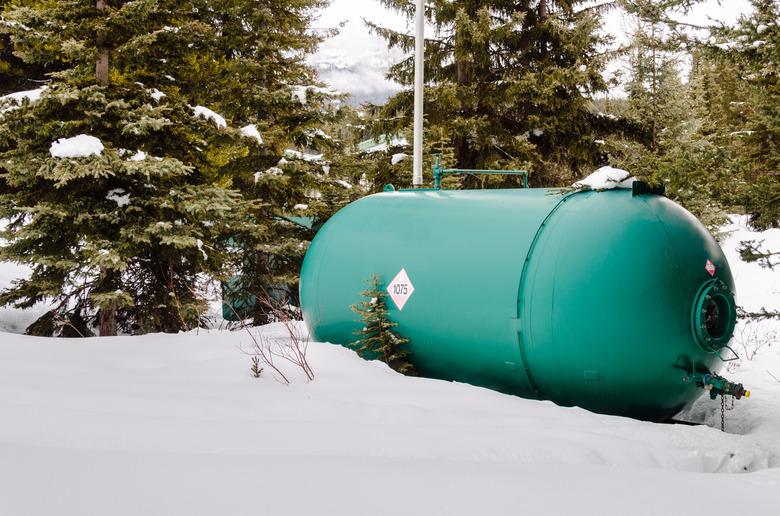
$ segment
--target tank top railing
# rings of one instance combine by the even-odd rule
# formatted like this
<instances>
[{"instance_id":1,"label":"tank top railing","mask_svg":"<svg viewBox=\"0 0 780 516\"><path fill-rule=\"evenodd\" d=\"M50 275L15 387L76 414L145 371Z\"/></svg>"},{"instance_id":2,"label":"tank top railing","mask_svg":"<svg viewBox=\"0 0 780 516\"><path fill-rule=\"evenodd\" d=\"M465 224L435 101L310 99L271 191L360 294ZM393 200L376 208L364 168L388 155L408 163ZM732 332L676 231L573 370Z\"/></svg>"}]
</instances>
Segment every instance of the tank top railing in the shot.
<instances>
[{"instance_id":1,"label":"tank top railing","mask_svg":"<svg viewBox=\"0 0 780 516\"><path fill-rule=\"evenodd\" d=\"M461 175L465 174L484 175L518 175L523 177L523 188L528 188L528 171L524 170L488 170L466 169L446 169L441 165L441 154L434 154L434 160L433 171L434 189L441 189L442 179L447 175Z\"/></svg>"}]
</instances>

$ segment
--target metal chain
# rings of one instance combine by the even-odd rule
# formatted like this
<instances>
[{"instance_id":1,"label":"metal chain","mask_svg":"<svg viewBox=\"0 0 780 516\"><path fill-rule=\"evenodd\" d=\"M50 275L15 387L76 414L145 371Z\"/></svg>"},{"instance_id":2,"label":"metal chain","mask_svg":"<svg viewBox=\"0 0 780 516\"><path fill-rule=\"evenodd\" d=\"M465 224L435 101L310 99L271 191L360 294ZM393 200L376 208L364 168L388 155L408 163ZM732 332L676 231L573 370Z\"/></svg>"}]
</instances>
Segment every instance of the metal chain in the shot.
<instances>
[{"instance_id":1,"label":"metal chain","mask_svg":"<svg viewBox=\"0 0 780 516\"><path fill-rule=\"evenodd\" d=\"M725 432L725 396L721 394L721 431Z\"/></svg>"}]
</instances>

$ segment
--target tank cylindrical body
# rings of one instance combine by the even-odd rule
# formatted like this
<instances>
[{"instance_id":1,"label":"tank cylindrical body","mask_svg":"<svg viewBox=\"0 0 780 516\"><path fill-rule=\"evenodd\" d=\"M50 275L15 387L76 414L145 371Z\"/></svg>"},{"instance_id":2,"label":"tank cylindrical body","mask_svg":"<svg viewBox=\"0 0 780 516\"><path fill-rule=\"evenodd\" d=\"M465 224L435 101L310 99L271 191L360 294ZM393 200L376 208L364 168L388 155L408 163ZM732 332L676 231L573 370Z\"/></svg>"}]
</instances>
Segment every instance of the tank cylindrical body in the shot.
<instances>
[{"instance_id":1,"label":"tank cylindrical body","mask_svg":"<svg viewBox=\"0 0 780 516\"><path fill-rule=\"evenodd\" d=\"M555 190L424 191L392 192L365 197L341 210L320 230L305 258L301 276L301 301L304 317L314 340L347 345L357 339L354 332L362 327L350 306L360 301L368 279L375 273L387 284L403 269L407 274L412 291L402 308L388 298L391 318L398 323L397 333L409 339L414 364L421 375L475 384L526 397L551 400L559 404L652 420L666 420L702 393L685 378L693 372L709 372L719 368L718 350L731 338L736 315L733 298L734 284L725 255L707 230L688 212L663 196L635 195L629 190L565 194Z\"/></svg>"}]
</instances>

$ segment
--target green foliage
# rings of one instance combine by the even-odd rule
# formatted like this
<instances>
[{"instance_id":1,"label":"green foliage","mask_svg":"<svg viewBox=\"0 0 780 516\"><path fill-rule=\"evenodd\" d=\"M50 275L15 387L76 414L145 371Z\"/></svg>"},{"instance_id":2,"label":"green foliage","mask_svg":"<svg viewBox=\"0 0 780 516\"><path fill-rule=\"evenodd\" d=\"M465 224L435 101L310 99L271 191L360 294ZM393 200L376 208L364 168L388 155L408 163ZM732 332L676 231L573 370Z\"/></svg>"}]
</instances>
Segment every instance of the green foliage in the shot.
<instances>
[{"instance_id":1,"label":"green foliage","mask_svg":"<svg viewBox=\"0 0 780 516\"><path fill-rule=\"evenodd\" d=\"M95 309L117 306L129 331L176 331L197 326L204 306L195 293L197 275L205 273L219 279L232 259L224 241L232 234L253 234L261 230L248 219L253 204L236 193L213 184L198 171L202 161L190 142L200 141L214 148L224 141L241 139L193 117L189 108L169 95L159 104L150 105L147 91L139 85L75 88L65 84L53 85L38 102L7 113L0 128L3 170L0 175L10 192L0 196L0 216L10 222L1 236L10 243L0 250L1 258L30 264L34 274L0 296L0 302L26 307L45 298L57 300L59 311L69 312L75 299L85 299L84 304ZM99 138L106 148L99 156L60 158L49 156L49 146L59 138L84 132ZM142 150L146 155L126 150L120 146ZM104 279L107 274L115 277L110 283Z\"/></svg>"},{"instance_id":2,"label":"green foliage","mask_svg":"<svg viewBox=\"0 0 780 516\"><path fill-rule=\"evenodd\" d=\"M19 6L37 6L42 7L49 3L45 0L0 0L0 96L23 90L30 90L39 87L46 79L46 74L52 72L60 70L63 66L60 62L52 60L46 62L30 63L26 62L16 55L11 35L17 29L16 22L6 19L5 12L12 4Z\"/></svg>"},{"instance_id":3,"label":"green foliage","mask_svg":"<svg viewBox=\"0 0 780 516\"><path fill-rule=\"evenodd\" d=\"M408 142L411 138L411 133L406 131L390 134L382 134L381 107L367 105L358 110L349 106L342 106L328 131L336 137L337 145L330 164L330 172L342 179L339 183L342 187L341 196L333 199L337 206L341 206L348 198L353 200L368 194L381 192L386 184L392 184L399 187L411 187L411 157ZM397 156L397 160L393 164L393 156Z\"/></svg>"},{"instance_id":4,"label":"green foliage","mask_svg":"<svg viewBox=\"0 0 780 516\"><path fill-rule=\"evenodd\" d=\"M306 64L306 58L329 33L310 30L319 10L328 3L324 0L267 0L261 3L244 0L201 0L175 3L180 15L167 24L171 28L155 36L168 49L163 57L152 47L128 48L127 57L131 57L144 82L167 93L177 90L193 104L197 101L223 114L238 128L253 123L261 135L263 145L253 145L243 157L240 148L231 150L236 158L225 167L230 171L230 184L248 198L256 201L252 213L252 220L263 227L262 232L234 239L235 246L244 251L240 268L242 274L235 288L247 297L281 287L297 292L297 279L303 257L317 228L340 207L356 197L341 184L342 179L330 156L338 153L341 142L330 133L340 105L340 95L323 87L312 68ZM267 323L271 309L262 302L256 304L252 315L256 323ZM232 155L213 155L218 166ZM175 82L165 80L166 74L175 77Z\"/></svg>"},{"instance_id":5,"label":"green foliage","mask_svg":"<svg viewBox=\"0 0 780 516\"><path fill-rule=\"evenodd\" d=\"M754 11L750 16L743 16L735 27L714 30L714 43L709 47L702 71L703 95L710 118L709 132L730 154L732 166L739 171L735 178L734 198L744 204L753 224L759 229L780 226L780 24L780 4L773 0L750 0Z\"/></svg>"},{"instance_id":6,"label":"green foliage","mask_svg":"<svg viewBox=\"0 0 780 516\"><path fill-rule=\"evenodd\" d=\"M667 44L656 35L657 27L654 23L645 24L640 21L633 35L631 58L631 76L626 88L629 100L629 109L627 115L639 123L646 124L649 137L649 147L662 153L670 147L674 147L689 127L690 101L681 78L679 68L682 57L678 53L663 51Z\"/></svg>"},{"instance_id":7,"label":"green foliage","mask_svg":"<svg viewBox=\"0 0 780 516\"><path fill-rule=\"evenodd\" d=\"M177 84L162 91L140 80L148 77L123 49L151 44L161 57L172 53L156 39L167 33L185 34L168 28L187 21L181 10L153 1L111 2L103 15L88 1L22 3L6 13L16 54L32 64L50 61L66 63L64 71L55 74L39 101L4 107L0 125L0 217L10 221L0 237L9 243L0 249L0 259L29 264L33 274L0 295L0 303L26 308L45 298L55 302L54 330L61 321L92 318L98 311L117 310L119 323L127 332L176 331L197 327L205 308L198 282L222 278L239 264L235 251L227 244L230 236L245 240L261 238L265 230L252 216L259 204L228 188L237 174L252 165L241 160L258 151L258 142L231 127L219 127L213 120L195 116L192 106L201 100L184 95L184 82L171 75L168 81ZM84 134L98 139L105 149L87 156L55 157L49 151L55 141ZM95 81L96 32L105 33L105 44L111 50L110 85L102 86ZM165 56L154 61L164 65Z\"/></svg>"},{"instance_id":8,"label":"green foliage","mask_svg":"<svg viewBox=\"0 0 780 516\"><path fill-rule=\"evenodd\" d=\"M260 364L260 357L256 356L252 356L251 359L250 374L255 378L260 378L262 374L263 370Z\"/></svg>"},{"instance_id":9,"label":"green foliage","mask_svg":"<svg viewBox=\"0 0 780 516\"><path fill-rule=\"evenodd\" d=\"M323 130L336 117L339 97L321 86L305 59L330 32L309 30L318 11L328 3L324 0L268 0L261 3L244 0L108 0L105 11L97 11L94 0L25 0L8 9L3 30L13 44L15 55L29 67L63 62L64 69L54 75L50 89L39 103L25 107L5 119L7 139L0 146L6 152L0 190L8 193L6 208L10 214L19 205L29 210L17 213L16 228L27 226L33 210L69 226L80 208L79 227L49 246L58 257L58 267L92 273L84 288L59 289L58 285L74 282L59 275L33 289L39 278L0 301L22 303L65 290L60 309L71 309L77 292L95 290L103 296L85 296L90 308L121 306L119 322L136 331L175 331L195 326L205 306L198 292L203 277L217 279L243 271L240 290L260 293L282 284L296 291L297 273L314 230L289 221L291 215L314 219L316 227L346 201L340 179L328 171L330 161L323 156L340 145ZM100 138L107 148L100 157L57 161L47 156L48 145L57 139L83 133ZM95 61L100 52L108 52L110 87L95 86ZM219 127L208 116L194 119L192 106L205 106L225 116L228 127ZM6 258L29 263L42 263L35 251L7 248ZM18 200L39 187L51 190L53 200ZM105 198L119 189L132 200L128 206L115 206ZM255 322L267 322L268 307L257 305ZM120 289L133 297L132 305L110 295ZM238 128L255 129L261 137L245 136ZM129 160L138 149L146 153L146 160ZM106 206L96 212L83 198ZM13 122L22 129L18 134L10 130ZM72 206L64 205L72 195L76 200Z\"/></svg>"},{"instance_id":10,"label":"green foliage","mask_svg":"<svg viewBox=\"0 0 780 516\"><path fill-rule=\"evenodd\" d=\"M626 169L645 179L666 185L668 195L685 206L713 230L725 222L725 210L745 210L758 230L780 224L780 87L777 64L780 50L780 37L777 22L779 14L777 2L761 0L753 1L754 13L742 17L736 27L714 27L707 42L695 42L679 30L675 17L698 2L694 0L632 0L621 3L635 17L636 27L633 33L630 55L631 72L626 88L628 97L623 106L623 114L646 127L649 137L646 145L617 140L605 146L612 164ZM687 55L693 61L687 84L681 80L678 65Z\"/></svg>"},{"instance_id":11,"label":"green foliage","mask_svg":"<svg viewBox=\"0 0 780 516\"><path fill-rule=\"evenodd\" d=\"M731 173L724 165L724 153L713 140L701 136L707 114L701 109L695 80L684 83L680 70L685 54L686 35L679 31L674 19L695 4L697 0L634 0L622 2L624 9L633 16L633 28L628 52L629 74L626 86L627 98L619 108L621 113L643 128L647 136L644 142L631 142L618 139L606 143L605 148L613 165L629 170L635 175L652 183L665 185L669 197L683 205L713 231L726 221L722 194L727 188ZM694 70L699 62L694 60Z\"/></svg>"},{"instance_id":12,"label":"green foliage","mask_svg":"<svg viewBox=\"0 0 780 516\"><path fill-rule=\"evenodd\" d=\"M610 56L601 50L607 39L600 35L600 17L605 7L585 7L582 2L544 0L537 2L510 0L434 0L427 2L427 18L436 31L426 41L426 121L428 134L446 137L457 168L531 169L531 185L548 186L570 183L603 159L602 149L595 141L615 132L631 132L631 128L622 121L598 116L589 110L589 100L594 94L607 91L608 84L601 74ZM385 134L394 134L410 126L412 92L405 91L390 99L383 112ZM369 23L371 30L387 39L389 45L412 52L413 37ZM390 75L404 86L413 84L413 60L411 56L392 68ZM479 184L475 177L465 177L462 186L518 186L516 178L491 178ZM384 0L384 4L409 17L413 16L413 4L404 0Z\"/></svg>"},{"instance_id":13,"label":"green foliage","mask_svg":"<svg viewBox=\"0 0 780 516\"><path fill-rule=\"evenodd\" d=\"M758 262L760 266L765 268L774 269L774 267L780 265L780 252L774 252L763 248L763 242L752 241L743 241L739 249L740 256L744 261L751 262Z\"/></svg>"},{"instance_id":14,"label":"green foliage","mask_svg":"<svg viewBox=\"0 0 780 516\"><path fill-rule=\"evenodd\" d=\"M395 370L403 374L410 375L415 374L415 369L410 360L410 353L407 348L409 340L399 336L393 329L398 325L389 319L387 304L387 295L382 287L382 282L375 273L369 281L369 288L361 293L365 299L352 307L353 311L360 316L360 322L365 326L354 333L361 338L353 343L354 348L360 356L369 359L378 359L386 363Z\"/></svg>"}]
</instances>

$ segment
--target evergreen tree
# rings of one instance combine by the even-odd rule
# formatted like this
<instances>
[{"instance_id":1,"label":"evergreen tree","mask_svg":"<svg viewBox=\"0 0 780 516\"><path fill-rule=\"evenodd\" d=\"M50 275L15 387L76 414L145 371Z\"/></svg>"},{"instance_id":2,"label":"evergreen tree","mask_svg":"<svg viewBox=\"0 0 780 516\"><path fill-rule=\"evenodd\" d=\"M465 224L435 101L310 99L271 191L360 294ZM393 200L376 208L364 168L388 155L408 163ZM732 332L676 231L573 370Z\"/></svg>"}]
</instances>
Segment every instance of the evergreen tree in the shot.
<instances>
[{"instance_id":1,"label":"evergreen tree","mask_svg":"<svg viewBox=\"0 0 780 516\"><path fill-rule=\"evenodd\" d=\"M149 78L140 71L139 49L154 49L164 65L166 55L180 51L183 41L166 37L169 33L189 38L192 58L201 25L184 17L192 8L187 2L72 0L13 7L8 13L15 53L29 64L66 63L68 68L55 74L40 99L6 107L0 122L0 178L4 193L0 197L0 217L11 221L1 236L10 243L0 250L1 259L30 264L33 271L31 279L20 281L0 296L0 302L25 308L45 298L56 300L55 321L85 321L98 309L101 335L116 334L118 325L132 331L176 331L197 326L204 307L196 283L203 276L221 277L232 256L227 239L254 241L262 230L251 219L254 202L244 201L238 193L228 189L240 160L256 150L259 142L236 129L174 85L162 91L142 81ZM163 77L176 85L176 76Z\"/></svg>"},{"instance_id":2,"label":"evergreen tree","mask_svg":"<svg viewBox=\"0 0 780 516\"><path fill-rule=\"evenodd\" d=\"M662 152L676 143L683 134L690 111L689 95L681 79L679 68L681 61L680 51L674 42L664 38L659 34L664 29L654 20L646 21L639 19L631 37L630 78L626 88L629 101L628 116L648 126L649 150Z\"/></svg>"},{"instance_id":3,"label":"evergreen tree","mask_svg":"<svg viewBox=\"0 0 780 516\"><path fill-rule=\"evenodd\" d=\"M720 134L723 146L731 152L734 165L738 169L736 195L744 204L754 225L760 229L780 226L780 64L780 24L780 5L774 0L751 0L753 11L752 15L741 17L736 27L715 29L710 47L711 72L727 70L733 72L734 76L719 76L710 82L711 98L721 101L717 112L722 120L728 121L728 126L722 124Z\"/></svg>"},{"instance_id":4,"label":"evergreen tree","mask_svg":"<svg viewBox=\"0 0 780 516\"><path fill-rule=\"evenodd\" d=\"M387 304L387 295L384 290L380 278L374 273L369 282L369 288L361 293L366 300L352 306L353 311L360 316L360 322L364 325L363 329L354 332L359 338L353 345L358 354L367 359L378 359L386 363L395 370L403 374L410 375L415 373L414 367L410 360L410 353L406 347L409 341L401 337L392 329L398 325L389 319Z\"/></svg>"},{"instance_id":5,"label":"evergreen tree","mask_svg":"<svg viewBox=\"0 0 780 516\"><path fill-rule=\"evenodd\" d=\"M426 17L437 33L426 39L426 123L431 135L446 135L454 152L454 165L460 168L532 168L531 183L537 185L567 184L603 158L602 148L595 142L610 132L631 131L631 126L589 111L589 100L594 94L606 91L608 86L602 73L609 56L603 49L608 40L598 33L601 13L605 7L587 7L580 1L530 0L432 0L427 2ZM405 90L391 99L385 109L388 133L410 125L412 94ZM385 38L390 45L412 52L414 37L369 23L372 30ZM413 83L413 55L391 69L391 77L406 86ZM412 18L415 4L404 0L383 0L382 4ZM513 184L516 179L503 178L501 184ZM465 185L474 184L474 179L466 178Z\"/></svg>"},{"instance_id":6,"label":"evergreen tree","mask_svg":"<svg viewBox=\"0 0 780 516\"><path fill-rule=\"evenodd\" d=\"M28 64L14 54L14 48L11 38L11 31L15 26L14 22L6 19L4 13L12 5L12 0L0 0L0 96L24 90L30 90L38 88L46 79L46 73L59 70L62 64L55 62ZM13 5L43 5L43 0L14 0Z\"/></svg>"},{"instance_id":7,"label":"evergreen tree","mask_svg":"<svg viewBox=\"0 0 780 516\"><path fill-rule=\"evenodd\" d=\"M741 175L731 144L733 128L744 115L743 111L745 90L739 86L739 79L732 74L736 72L724 63L717 64L702 48L696 48L691 55L692 64L688 82L685 92L691 108L686 120L686 128L677 143L668 147L666 160L661 164L664 171L663 178L666 182L671 196L695 214L714 232L726 221L726 209L732 210L741 204L738 193Z\"/></svg>"},{"instance_id":8,"label":"evergreen tree","mask_svg":"<svg viewBox=\"0 0 780 516\"><path fill-rule=\"evenodd\" d=\"M680 29L687 27L676 19L699 1L695 0L625 0L620 4L638 23L632 39L630 62L631 67L624 113L638 123L647 124L649 138L646 146L624 141L606 145L612 163L653 181L665 183L669 196L682 204L714 231L725 222L725 210L743 207L757 227L763 228L779 224L780 179L778 175L778 111L777 30L778 3L773 1L755 0L753 14L741 18L736 27L713 27L707 41L697 41ZM687 85L681 82L675 63L689 58L692 63Z\"/></svg>"},{"instance_id":9,"label":"evergreen tree","mask_svg":"<svg viewBox=\"0 0 780 516\"><path fill-rule=\"evenodd\" d=\"M262 142L231 163L229 182L247 197L258 201L253 212L253 220L265 229L256 239L239 242L244 253L240 278L234 287L246 297L268 298L262 294L282 288L287 290L295 302L300 264L315 230L334 210L346 192L341 179L331 165L331 155L338 152L339 142L329 134L329 127L338 115L342 97L318 82L315 71L306 64L306 58L330 32L313 32L310 27L318 11L329 3L324 0L190 0L183 2L169 2L179 15L168 24L169 29L156 35L157 40L165 44L165 53L150 45L129 48L142 81L163 91L176 90L191 103L200 102L220 112L236 127L253 127ZM255 303L252 315L257 324L269 321L271 307Z\"/></svg>"},{"instance_id":10,"label":"evergreen tree","mask_svg":"<svg viewBox=\"0 0 780 516\"><path fill-rule=\"evenodd\" d=\"M647 148L656 156L663 156L691 131L690 119L691 103L689 93L681 78L680 66L687 56L687 33L680 31L675 18L688 12L699 0L622 0L620 4L624 11L632 17L634 27L630 34L629 57L629 78L626 88L628 94L627 115L647 128Z\"/></svg>"},{"instance_id":11,"label":"evergreen tree","mask_svg":"<svg viewBox=\"0 0 780 516\"><path fill-rule=\"evenodd\" d=\"M631 34L628 57L629 70L623 114L645 128L646 138L644 142L616 141L607 145L611 163L651 182L664 184L669 197L686 207L714 231L725 222L725 213L719 201L719 192L724 179L720 166L722 156L714 143L701 136L701 128L705 122L706 114L698 110L695 81L683 82L679 68L688 56L689 38L675 19L689 10L698 1L694 0L626 0L620 4L632 18L635 27Z\"/></svg>"}]
</instances>

